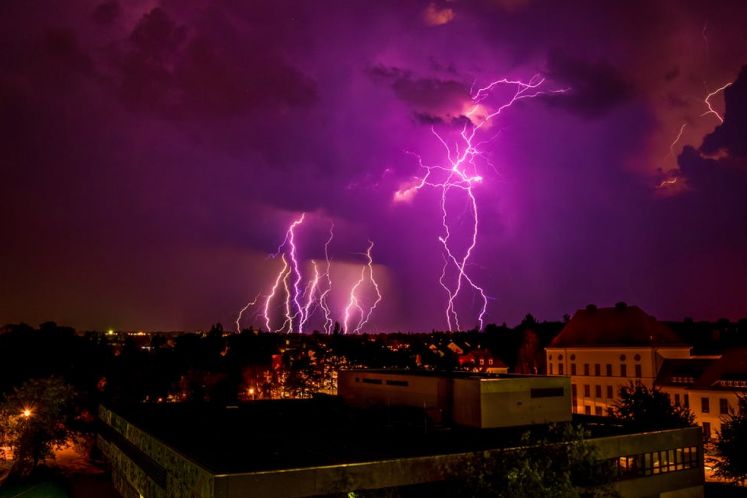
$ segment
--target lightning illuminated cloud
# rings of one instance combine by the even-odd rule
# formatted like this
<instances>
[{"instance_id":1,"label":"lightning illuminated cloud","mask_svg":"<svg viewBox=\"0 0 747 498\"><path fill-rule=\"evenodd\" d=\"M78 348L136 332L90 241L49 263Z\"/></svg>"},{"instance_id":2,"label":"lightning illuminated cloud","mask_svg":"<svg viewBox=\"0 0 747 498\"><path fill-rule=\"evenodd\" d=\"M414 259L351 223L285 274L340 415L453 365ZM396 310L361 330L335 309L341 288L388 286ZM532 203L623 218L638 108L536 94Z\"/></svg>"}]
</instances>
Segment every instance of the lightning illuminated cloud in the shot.
<instances>
[{"instance_id":1,"label":"lightning illuminated cloud","mask_svg":"<svg viewBox=\"0 0 747 498\"><path fill-rule=\"evenodd\" d=\"M444 149L446 165L425 165L419 155L415 154L421 167L426 173L412 185L395 193L395 201L409 198L417 191L427 186L440 189L440 203L442 232L438 237L444 256L444 264L438 280L447 295L445 311L446 322L449 330L462 330L456 301L465 288L471 288L480 301L477 321L481 330L484 325L484 318L487 311L488 297L483 289L475 280L468 267L478 242L479 223L478 206L474 188L484 180L479 173L478 158L490 165L479 148L490 139L478 142L478 133L490 127L492 121L518 101L549 93L563 93L568 89L550 90L541 89L546 80L536 74L527 82L504 78L496 80L472 93L471 102L465 115L466 121L452 144L432 127L431 132ZM457 194L467 201L470 221L466 236L469 243L466 249L459 251L452 235L452 225L455 215L449 207L449 199L452 194ZM508 87L513 89L511 96L504 102L491 110L488 103L498 87ZM357 303L353 298L349 306L355 307Z\"/></svg>"}]
</instances>

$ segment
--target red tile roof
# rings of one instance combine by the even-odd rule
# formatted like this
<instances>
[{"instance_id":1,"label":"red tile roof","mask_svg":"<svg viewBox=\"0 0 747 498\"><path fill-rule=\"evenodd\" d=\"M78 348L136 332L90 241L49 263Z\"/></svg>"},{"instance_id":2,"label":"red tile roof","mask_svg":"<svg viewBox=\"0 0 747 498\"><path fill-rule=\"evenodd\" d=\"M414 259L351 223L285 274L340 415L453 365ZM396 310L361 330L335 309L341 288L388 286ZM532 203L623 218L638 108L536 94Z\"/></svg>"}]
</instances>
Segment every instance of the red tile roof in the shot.
<instances>
[{"instance_id":1,"label":"red tile roof","mask_svg":"<svg viewBox=\"0 0 747 498\"><path fill-rule=\"evenodd\" d=\"M638 307L620 304L614 307L606 308L598 308L591 306L576 312L560 333L551 343L549 347L562 347L608 345L631 346L674 345L681 343L675 333L665 325L646 313Z\"/></svg>"}]
</instances>

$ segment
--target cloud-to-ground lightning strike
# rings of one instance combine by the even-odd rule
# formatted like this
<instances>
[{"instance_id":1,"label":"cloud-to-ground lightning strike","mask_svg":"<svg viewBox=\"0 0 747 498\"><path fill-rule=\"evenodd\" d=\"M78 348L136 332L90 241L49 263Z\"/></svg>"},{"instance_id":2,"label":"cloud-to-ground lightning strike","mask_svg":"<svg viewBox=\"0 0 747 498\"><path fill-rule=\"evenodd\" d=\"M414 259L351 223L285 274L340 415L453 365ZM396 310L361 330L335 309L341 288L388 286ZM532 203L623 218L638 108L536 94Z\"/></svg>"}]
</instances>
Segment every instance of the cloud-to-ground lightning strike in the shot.
<instances>
[{"instance_id":1,"label":"cloud-to-ground lightning strike","mask_svg":"<svg viewBox=\"0 0 747 498\"><path fill-rule=\"evenodd\" d=\"M280 257L282 265L268 294L262 297L263 301L262 311L257 314L262 319L267 331L294 333L302 333L317 309L321 309L324 317L323 329L328 335L334 331L335 322L329 300L329 295L332 289L330 246L334 238L334 225L330 226L329 235L324 245L325 268L321 272L317 261L311 259L312 276L303 287L304 276L301 271L301 263L296 240L296 229L305 221L305 212L300 217L294 220L288 228L284 239L272 257ZM351 290L351 300L345 310L345 332L359 333L368 322L382 297L379 286L374 277L372 251L374 244L370 242L366 253L367 263L361 271L361 277ZM360 303L359 289L367 278L377 298L366 308ZM273 304L279 301L283 312L283 321L280 327L273 328L272 321ZM236 320L237 331L240 331L240 321L246 310L255 305L261 299L259 295L241 309ZM352 330L348 329L352 311L358 312L358 322Z\"/></svg>"},{"instance_id":2,"label":"cloud-to-ground lightning strike","mask_svg":"<svg viewBox=\"0 0 747 498\"><path fill-rule=\"evenodd\" d=\"M330 273L331 267L331 261L329 255L329 248L334 236L334 224L330 225L329 237L325 243L324 248L326 267L324 277L326 281L326 288L321 294L319 300L319 304L322 310L323 310L325 322L323 327L326 334L330 334L333 332L334 322L329 304L327 300L332 288L332 282Z\"/></svg>"},{"instance_id":3,"label":"cloud-to-ground lightning strike","mask_svg":"<svg viewBox=\"0 0 747 498\"><path fill-rule=\"evenodd\" d=\"M237 317L235 321L236 327L236 331L240 333L241 329L240 323L243 313L249 308L256 304L261 294L257 294L254 299L248 302L239 312Z\"/></svg>"},{"instance_id":4,"label":"cloud-to-ground lightning strike","mask_svg":"<svg viewBox=\"0 0 747 498\"><path fill-rule=\"evenodd\" d=\"M372 250L374 246L373 242L369 240L369 245L365 254L368 262L362 267L360 277L351 289L348 302L344 314L343 329L344 333L359 333L369 320L373 312L382 299L382 295L379 286L374 277L373 268ZM368 311L365 311L358 295L358 291L361 286L366 280L366 271L368 274L368 279L377 296L373 303L368 307ZM358 324L351 330L351 320L354 313L358 313Z\"/></svg>"},{"instance_id":5,"label":"cloud-to-ground lightning strike","mask_svg":"<svg viewBox=\"0 0 747 498\"><path fill-rule=\"evenodd\" d=\"M477 245L479 226L478 206L473 187L483 181L483 177L477 173L478 166L475 161L483 155L479 148L484 142L477 142L476 137L479 131L490 126L491 121L518 101L550 93L563 93L568 89L552 90L542 90L545 79L536 75L526 82L504 78L494 81L473 93L469 110L464 114L467 119L458 136L456 143L452 147L433 127L431 131L445 149L448 166L437 165L429 166L424 164L418 155L419 165L426 171L414 187L395 193L395 199L404 197L413 192L427 186L440 189L441 195L440 204L441 210L442 232L438 238L444 253L444 264L438 281L447 293L447 302L445 310L446 320L449 330L460 330L461 326L455 302L466 285L479 295L481 304L477 319L481 330L484 326L484 319L487 309L488 298L483 288L475 282L467 268ZM461 254L457 254L456 248L452 242L452 235L449 223L448 195L453 189L463 194L468 202L471 219L471 227L468 235L469 245ZM495 88L500 86L511 86L515 88L512 96L504 104L489 112L482 103L490 96ZM448 281L447 275L450 268L457 273L454 281Z\"/></svg>"}]
</instances>

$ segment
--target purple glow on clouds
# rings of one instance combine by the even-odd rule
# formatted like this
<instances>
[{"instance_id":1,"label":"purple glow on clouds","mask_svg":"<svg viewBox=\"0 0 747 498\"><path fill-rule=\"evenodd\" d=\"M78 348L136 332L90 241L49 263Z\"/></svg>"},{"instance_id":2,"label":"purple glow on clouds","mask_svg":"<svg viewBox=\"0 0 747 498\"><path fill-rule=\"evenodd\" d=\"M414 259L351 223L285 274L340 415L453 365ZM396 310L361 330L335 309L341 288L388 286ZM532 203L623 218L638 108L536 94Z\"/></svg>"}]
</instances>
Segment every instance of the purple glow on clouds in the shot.
<instances>
[{"instance_id":1,"label":"purple glow on clouds","mask_svg":"<svg viewBox=\"0 0 747 498\"><path fill-rule=\"evenodd\" d=\"M423 190L406 202L394 202L394 193L423 173L411 150L430 165L443 161L443 150L430 130L459 131L471 89L499 77L527 79L538 72L570 93L522 102L496 125L496 137L484 151L493 164L476 193L482 228L470 269L491 297L485 321L516 323L528 311L543 319L555 319L588 303L635 302L661 318L745 316L747 308L738 283L747 279L745 221L745 154L734 137L744 131L743 86L736 83L710 100L725 122L703 115L707 93L736 78L747 59L746 6L728 1L699 4L506 1L450 2L364 2L93 1L70 4L9 1L0 6L0 137L3 152L0 185L5 214L0 220L0 322L55 320L82 328L164 329L203 328L216 321L232 324L239 309L274 282L281 261L269 259L292 219L306 211L301 267L311 276L311 261L323 262L329 227L334 222L331 307L342 310L364 262L360 251L374 240L374 270L384 296L370 322L371 330L427 330L444 327L444 292L437 281L441 266L439 191ZM683 187L662 192L661 181L676 177ZM668 150L683 123L688 123L672 155ZM323 314L317 314L310 328L323 328ZM701 34L708 23L707 47Z\"/></svg>"}]
</instances>

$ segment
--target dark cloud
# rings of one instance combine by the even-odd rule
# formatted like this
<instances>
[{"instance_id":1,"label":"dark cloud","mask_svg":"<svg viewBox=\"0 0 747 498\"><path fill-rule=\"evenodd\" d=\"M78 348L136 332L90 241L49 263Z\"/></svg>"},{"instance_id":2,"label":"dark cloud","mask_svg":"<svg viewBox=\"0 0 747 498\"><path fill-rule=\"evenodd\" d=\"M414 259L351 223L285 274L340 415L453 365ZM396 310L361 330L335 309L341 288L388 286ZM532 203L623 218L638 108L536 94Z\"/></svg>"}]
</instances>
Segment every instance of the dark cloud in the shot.
<instances>
[{"instance_id":1,"label":"dark cloud","mask_svg":"<svg viewBox=\"0 0 747 498\"><path fill-rule=\"evenodd\" d=\"M705 137L700 150L705 154L714 154L722 150L735 157L747 159L747 66L743 66L738 77L731 86L727 87L724 91L726 110L724 114L724 122L712 133Z\"/></svg>"},{"instance_id":2,"label":"dark cloud","mask_svg":"<svg viewBox=\"0 0 747 498\"><path fill-rule=\"evenodd\" d=\"M631 98L633 94L633 89L631 84L616 67L604 60L590 61L574 57L560 51L555 51L550 53L548 60L547 76L555 81L568 86L569 91L563 94L548 97L549 101L559 106L586 117L599 118Z\"/></svg>"},{"instance_id":3,"label":"dark cloud","mask_svg":"<svg viewBox=\"0 0 747 498\"><path fill-rule=\"evenodd\" d=\"M177 22L161 8L156 8L143 16L134 29L119 61L121 93L128 105L171 118L205 118L237 115L284 106L308 106L316 100L316 89L314 81L286 61L284 57L265 42L261 43L249 39L246 50L238 52L226 46L216 32L187 26Z\"/></svg>"},{"instance_id":4,"label":"dark cloud","mask_svg":"<svg viewBox=\"0 0 747 498\"><path fill-rule=\"evenodd\" d=\"M116 20L121 14L122 10L117 0L107 0L97 5L94 10L92 16L95 21L100 24L105 25L109 24Z\"/></svg>"},{"instance_id":5,"label":"dark cloud","mask_svg":"<svg viewBox=\"0 0 747 498\"><path fill-rule=\"evenodd\" d=\"M379 65L371 68L368 72L375 80L389 85L398 99L406 103L412 111L414 116L420 121L427 124L442 123L449 123L463 119L467 106L471 101L468 87L463 83L453 79L425 78L418 78L408 71L397 68ZM455 71L452 66L450 72Z\"/></svg>"}]
</instances>

